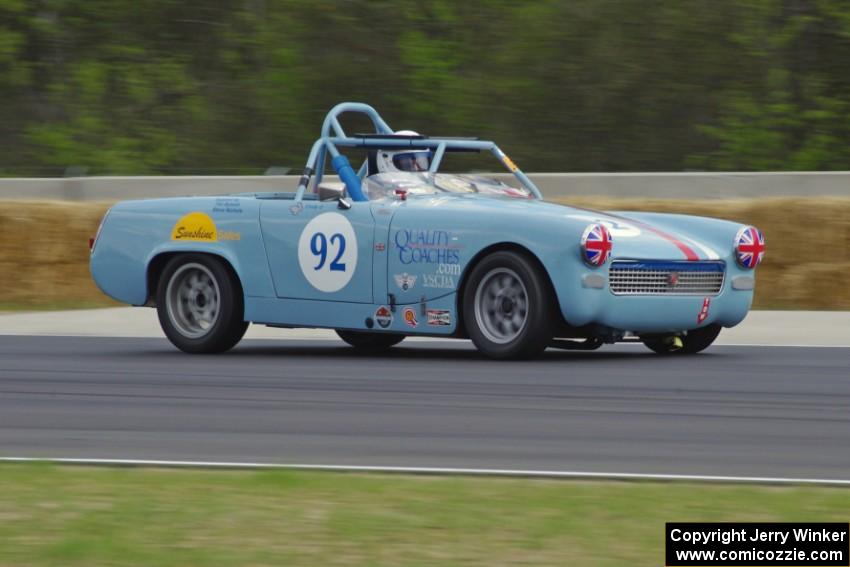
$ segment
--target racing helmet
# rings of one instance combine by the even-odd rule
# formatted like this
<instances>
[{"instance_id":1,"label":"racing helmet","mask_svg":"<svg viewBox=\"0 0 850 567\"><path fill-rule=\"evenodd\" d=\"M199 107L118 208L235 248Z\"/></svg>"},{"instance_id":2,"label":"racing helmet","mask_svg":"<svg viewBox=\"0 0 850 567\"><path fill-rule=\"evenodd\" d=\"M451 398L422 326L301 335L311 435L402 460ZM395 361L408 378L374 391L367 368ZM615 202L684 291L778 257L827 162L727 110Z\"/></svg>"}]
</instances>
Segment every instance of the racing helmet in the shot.
<instances>
[{"instance_id":1,"label":"racing helmet","mask_svg":"<svg viewBox=\"0 0 850 567\"><path fill-rule=\"evenodd\" d=\"M396 172L419 172L428 171L431 161L431 150L427 149L414 149L386 150L382 149L377 152L376 159L377 173ZM394 135L407 136L420 136L417 132L410 130L395 131Z\"/></svg>"}]
</instances>

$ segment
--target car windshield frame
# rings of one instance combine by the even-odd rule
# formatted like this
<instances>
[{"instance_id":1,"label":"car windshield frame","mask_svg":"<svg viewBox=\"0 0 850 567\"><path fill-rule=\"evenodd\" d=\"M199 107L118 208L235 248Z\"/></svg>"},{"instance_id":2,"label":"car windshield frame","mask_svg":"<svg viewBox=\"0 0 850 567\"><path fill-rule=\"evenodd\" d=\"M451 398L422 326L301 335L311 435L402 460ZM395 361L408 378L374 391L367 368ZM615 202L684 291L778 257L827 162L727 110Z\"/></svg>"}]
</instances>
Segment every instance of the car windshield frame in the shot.
<instances>
[{"instance_id":1,"label":"car windshield frame","mask_svg":"<svg viewBox=\"0 0 850 567\"><path fill-rule=\"evenodd\" d=\"M313 144L296 192L295 200L301 200L315 174L314 191L321 182L328 156L332 166L343 183L350 198L354 201L368 201L369 197L362 191L362 184L368 169L366 162L355 172L345 155L340 153L339 147L362 148L369 150L387 149L392 150L431 150L433 155L428 172L436 174L445 152L473 152L490 151L535 199L543 199L540 190L494 142L468 138L432 138L416 135L397 135L370 105L349 102L338 104L328 113L323 124L321 137ZM346 112L364 114L370 119L375 129L375 134L346 135L339 122L339 116Z\"/></svg>"},{"instance_id":2,"label":"car windshield frame","mask_svg":"<svg viewBox=\"0 0 850 567\"><path fill-rule=\"evenodd\" d=\"M479 195L520 199L534 199L533 195L527 188L517 188L485 175L423 172L387 172L370 175L363 179L362 188L369 201L393 198L399 193L403 193L407 196L427 196L451 194L462 195Z\"/></svg>"}]
</instances>

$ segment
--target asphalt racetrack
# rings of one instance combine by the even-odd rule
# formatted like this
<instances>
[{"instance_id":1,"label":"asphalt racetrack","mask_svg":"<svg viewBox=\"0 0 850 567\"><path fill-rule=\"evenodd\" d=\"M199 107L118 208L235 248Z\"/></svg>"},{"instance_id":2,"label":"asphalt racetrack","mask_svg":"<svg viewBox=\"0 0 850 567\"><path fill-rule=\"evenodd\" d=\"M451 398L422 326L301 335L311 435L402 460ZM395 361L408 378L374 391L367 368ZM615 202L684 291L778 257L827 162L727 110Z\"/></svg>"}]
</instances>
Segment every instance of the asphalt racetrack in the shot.
<instances>
[{"instance_id":1,"label":"asphalt racetrack","mask_svg":"<svg viewBox=\"0 0 850 567\"><path fill-rule=\"evenodd\" d=\"M0 336L0 457L156 459L384 466L487 468L564 471L850 479L850 348L716 346L695 357L658 357L639 345L608 347L589 353L548 350L543 358L529 362L495 362L484 359L466 342L408 342L384 356L363 356L335 341L279 340L245 340L229 355L193 356L177 352L165 339Z\"/></svg>"}]
</instances>

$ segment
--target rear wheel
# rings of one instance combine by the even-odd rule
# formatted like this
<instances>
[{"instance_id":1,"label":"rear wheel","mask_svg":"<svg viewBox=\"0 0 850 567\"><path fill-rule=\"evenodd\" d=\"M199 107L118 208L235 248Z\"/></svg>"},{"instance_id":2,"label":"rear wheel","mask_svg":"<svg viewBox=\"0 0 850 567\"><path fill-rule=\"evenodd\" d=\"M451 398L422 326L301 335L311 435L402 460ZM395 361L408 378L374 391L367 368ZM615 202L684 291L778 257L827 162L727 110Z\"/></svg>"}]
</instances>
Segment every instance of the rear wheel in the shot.
<instances>
[{"instance_id":1,"label":"rear wheel","mask_svg":"<svg viewBox=\"0 0 850 567\"><path fill-rule=\"evenodd\" d=\"M221 260L215 257L198 254L183 254L174 257L166 265L158 283L156 295L158 316L162 329L170 341L179 349L189 353L215 353L227 351L240 341L248 326L244 319L244 299L238 282Z\"/></svg>"},{"instance_id":2,"label":"rear wheel","mask_svg":"<svg viewBox=\"0 0 850 567\"><path fill-rule=\"evenodd\" d=\"M552 337L553 311L556 305L546 275L537 265L521 254L509 251L500 251L485 257L471 272L463 297L463 316L466 329L473 342L482 353L496 359L532 357L542 352L550 344Z\"/></svg>"},{"instance_id":3,"label":"rear wheel","mask_svg":"<svg viewBox=\"0 0 850 567\"><path fill-rule=\"evenodd\" d=\"M642 342L651 350L659 354L695 354L702 351L710 346L718 336L721 330L721 325L713 324L702 328L688 331L686 335L680 338L681 342L681 346L678 345L674 337L655 337L642 339Z\"/></svg>"},{"instance_id":4,"label":"rear wheel","mask_svg":"<svg viewBox=\"0 0 850 567\"><path fill-rule=\"evenodd\" d=\"M379 352L384 351L401 342L405 337L405 335L390 333L378 333L362 331L354 331L336 330L337 335L345 342L361 351L368 352Z\"/></svg>"}]
</instances>

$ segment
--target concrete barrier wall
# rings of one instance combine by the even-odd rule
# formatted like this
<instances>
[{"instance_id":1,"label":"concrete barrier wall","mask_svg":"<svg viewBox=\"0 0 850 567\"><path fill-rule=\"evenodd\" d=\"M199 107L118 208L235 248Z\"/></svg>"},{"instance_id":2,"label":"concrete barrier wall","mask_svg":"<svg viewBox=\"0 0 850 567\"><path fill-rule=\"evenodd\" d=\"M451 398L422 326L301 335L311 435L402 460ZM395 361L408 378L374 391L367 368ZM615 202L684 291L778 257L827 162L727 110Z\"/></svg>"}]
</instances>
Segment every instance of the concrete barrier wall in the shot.
<instances>
[{"instance_id":1,"label":"concrete barrier wall","mask_svg":"<svg viewBox=\"0 0 850 567\"><path fill-rule=\"evenodd\" d=\"M543 173L529 175L547 198L574 196L632 198L717 199L801 196L850 196L850 172L795 172L731 173ZM131 199L245 192L278 191L295 191L299 176L176 176L172 177L87 177L54 179L38 178L18 178L0 179L0 199L33 200L49 199L83 201L105 200L112 201ZM500 173L491 176L513 181L513 175Z\"/></svg>"}]
</instances>

